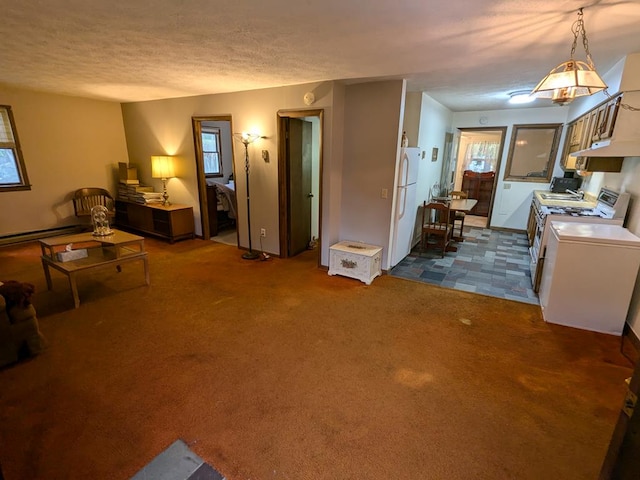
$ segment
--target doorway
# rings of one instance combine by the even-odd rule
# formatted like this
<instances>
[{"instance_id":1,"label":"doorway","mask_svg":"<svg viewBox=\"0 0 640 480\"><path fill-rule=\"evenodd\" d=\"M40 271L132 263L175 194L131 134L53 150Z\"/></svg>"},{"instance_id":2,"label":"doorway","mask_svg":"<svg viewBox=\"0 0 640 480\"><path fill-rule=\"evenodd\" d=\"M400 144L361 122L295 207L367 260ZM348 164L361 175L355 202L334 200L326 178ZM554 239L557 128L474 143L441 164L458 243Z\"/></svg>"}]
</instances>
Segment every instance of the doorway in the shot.
<instances>
[{"instance_id":1,"label":"doorway","mask_svg":"<svg viewBox=\"0 0 640 480\"><path fill-rule=\"evenodd\" d=\"M203 239L220 238L225 237L224 243L231 243L238 244L238 235L236 225L236 217L237 205L235 195L234 149L232 131L232 119L230 115L192 116L192 126L194 138L195 155L202 231Z\"/></svg>"},{"instance_id":2,"label":"doorway","mask_svg":"<svg viewBox=\"0 0 640 480\"><path fill-rule=\"evenodd\" d=\"M459 132L455 157L453 157L451 164L452 181L451 190L465 192L470 199L476 199L478 203L471 213L466 217L465 225L487 228L490 224L493 204L504 144L507 127L490 127L488 128L460 128Z\"/></svg>"},{"instance_id":3,"label":"doorway","mask_svg":"<svg viewBox=\"0 0 640 480\"><path fill-rule=\"evenodd\" d=\"M285 258L292 257L308 250L316 250L318 265L320 261L321 215L322 141L323 134L323 110L307 110L303 111L278 111L278 133L279 219L280 257Z\"/></svg>"}]
</instances>

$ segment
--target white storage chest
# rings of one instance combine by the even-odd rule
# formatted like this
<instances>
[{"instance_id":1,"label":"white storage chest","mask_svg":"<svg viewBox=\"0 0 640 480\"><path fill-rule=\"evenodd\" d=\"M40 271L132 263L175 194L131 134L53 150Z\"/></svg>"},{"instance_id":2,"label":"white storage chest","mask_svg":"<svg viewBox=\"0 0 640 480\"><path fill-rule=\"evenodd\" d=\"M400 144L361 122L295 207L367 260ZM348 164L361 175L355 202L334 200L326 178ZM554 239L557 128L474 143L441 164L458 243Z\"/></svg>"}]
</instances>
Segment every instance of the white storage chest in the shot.
<instances>
[{"instance_id":1,"label":"white storage chest","mask_svg":"<svg viewBox=\"0 0 640 480\"><path fill-rule=\"evenodd\" d=\"M368 285L370 285L374 278L381 274L382 247L376 246L354 241L342 241L330 247L329 275L341 275L357 279Z\"/></svg>"}]
</instances>

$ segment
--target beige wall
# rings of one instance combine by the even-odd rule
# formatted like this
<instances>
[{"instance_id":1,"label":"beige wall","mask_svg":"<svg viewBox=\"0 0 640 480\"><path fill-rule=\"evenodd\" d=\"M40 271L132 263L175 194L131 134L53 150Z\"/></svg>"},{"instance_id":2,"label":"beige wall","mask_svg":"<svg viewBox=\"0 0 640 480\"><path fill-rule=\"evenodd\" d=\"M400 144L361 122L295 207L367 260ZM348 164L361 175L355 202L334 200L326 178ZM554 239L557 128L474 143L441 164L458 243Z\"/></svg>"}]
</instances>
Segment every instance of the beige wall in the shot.
<instances>
[{"instance_id":1,"label":"beige wall","mask_svg":"<svg viewBox=\"0 0 640 480\"><path fill-rule=\"evenodd\" d=\"M346 90L345 131L344 152L345 159L342 171L342 193L341 240L359 241L383 247L382 267L388 269L388 254L390 238L392 204L394 200L394 188L395 170L399 155L405 88L403 81L387 81L366 83L348 86ZM387 189L387 198L382 198L382 189Z\"/></svg>"},{"instance_id":2,"label":"beige wall","mask_svg":"<svg viewBox=\"0 0 640 480\"><path fill-rule=\"evenodd\" d=\"M32 185L30 191L0 192L0 236L15 234L77 224L71 201L72 192L81 187L103 187L109 189L114 196L118 162L127 161L126 146L120 104L59 95L54 95L0 87L0 104L11 105L29 179Z\"/></svg>"},{"instance_id":3,"label":"beige wall","mask_svg":"<svg viewBox=\"0 0 640 480\"><path fill-rule=\"evenodd\" d=\"M262 241L263 250L279 255L279 238L277 111L285 110L324 109L323 168L326 174L323 178L323 194L326 198L334 193L341 177L332 173L341 170L341 145L335 143L333 122L334 84L329 82L225 94L199 96L155 101L123 104L122 109L130 161L139 165L139 177L144 183L152 185L159 191L162 181L151 178L150 155L167 153L175 156L176 178L168 180L167 187L172 203L191 205L194 209L197 234L202 234L201 227L194 145L191 122L192 116L232 115L233 132L256 131L267 137L249 145L250 167L251 220L252 246L258 246L260 228L265 228L268 234ZM241 246L248 247L246 191L244 146L236 142L234 146L234 166L238 204L238 226ZM322 212L322 232L323 264L328 257L323 250L338 237L337 228L330 226L338 208L333 197ZM314 91L316 101L311 107L303 104L303 95L309 91ZM261 157L261 150L269 150L270 162L264 162Z\"/></svg>"}]
</instances>

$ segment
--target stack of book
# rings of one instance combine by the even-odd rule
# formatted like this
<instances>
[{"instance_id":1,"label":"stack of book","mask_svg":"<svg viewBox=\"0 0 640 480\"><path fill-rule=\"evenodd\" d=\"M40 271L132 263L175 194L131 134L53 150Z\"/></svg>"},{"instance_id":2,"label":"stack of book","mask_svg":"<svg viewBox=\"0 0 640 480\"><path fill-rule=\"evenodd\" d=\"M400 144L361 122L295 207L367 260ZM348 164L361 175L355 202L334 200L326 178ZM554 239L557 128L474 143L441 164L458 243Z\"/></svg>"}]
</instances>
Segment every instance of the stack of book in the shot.
<instances>
[{"instance_id":1,"label":"stack of book","mask_svg":"<svg viewBox=\"0 0 640 480\"><path fill-rule=\"evenodd\" d=\"M145 194L153 194L153 187L137 184L126 184L120 181L118 188L118 198L122 200L138 203L146 203L145 198ZM160 192L159 194L161 199L162 194Z\"/></svg>"},{"instance_id":2,"label":"stack of book","mask_svg":"<svg viewBox=\"0 0 640 480\"><path fill-rule=\"evenodd\" d=\"M137 177L137 168L124 162L119 162L119 174L118 197L119 199L131 202L143 204L159 204L163 203L162 193L158 192L154 192L153 187L149 186L141 185Z\"/></svg>"},{"instance_id":3,"label":"stack of book","mask_svg":"<svg viewBox=\"0 0 640 480\"><path fill-rule=\"evenodd\" d=\"M143 193L142 194L144 199L144 203L151 204L162 204L163 202L163 196L162 192L145 192Z\"/></svg>"}]
</instances>

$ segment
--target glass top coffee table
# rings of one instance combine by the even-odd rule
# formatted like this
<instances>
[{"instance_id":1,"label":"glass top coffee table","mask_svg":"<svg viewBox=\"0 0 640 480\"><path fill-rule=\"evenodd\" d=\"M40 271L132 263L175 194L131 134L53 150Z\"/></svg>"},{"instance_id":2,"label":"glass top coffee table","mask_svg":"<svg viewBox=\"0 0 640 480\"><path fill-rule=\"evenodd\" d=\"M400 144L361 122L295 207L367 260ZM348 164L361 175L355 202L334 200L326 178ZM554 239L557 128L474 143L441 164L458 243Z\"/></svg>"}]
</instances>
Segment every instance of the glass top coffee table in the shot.
<instances>
[{"instance_id":1,"label":"glass top coffee table","mask_svg":"<svg viewBox=\"0 0 640 480\"><path fill-rule=\"evenodd\" d=\"M50 272L51 267L68 277L73 296L75 308L78 308L80 304L76 280L77 275L79 272L116 265L117 272L121 272L121 264L136 261L142 261L144 266L145 284L150 285L148 261L148 255L144 248L144 237L113 229L111 235L97 236L90 233L84 233L39 239L42 253L41 259L48 289L52 291L52 284ZM66 245L72 245L71 249L67 253Z\"/></svg>"}]
</instances>

